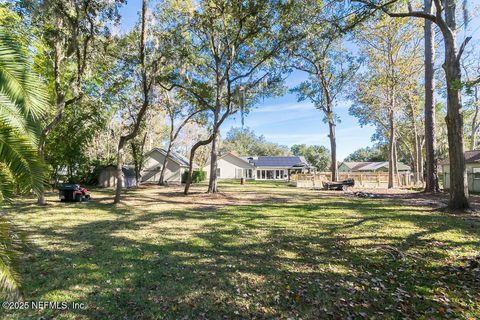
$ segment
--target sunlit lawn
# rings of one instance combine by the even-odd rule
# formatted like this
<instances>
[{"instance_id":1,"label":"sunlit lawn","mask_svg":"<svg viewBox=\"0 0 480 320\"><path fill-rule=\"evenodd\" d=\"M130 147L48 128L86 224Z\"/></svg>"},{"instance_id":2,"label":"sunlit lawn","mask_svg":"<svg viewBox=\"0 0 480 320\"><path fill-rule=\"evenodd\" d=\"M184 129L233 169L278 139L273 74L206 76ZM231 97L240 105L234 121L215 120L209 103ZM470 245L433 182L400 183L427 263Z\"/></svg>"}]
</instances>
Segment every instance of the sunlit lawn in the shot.
<instances>
[{"instance_id":1,"label":"sunlit lawn","mask_svg":"<svg viewBox=\"0 0 480 320\"><path fill-rule=\"evenodd\" d=\"M88 203L61 203L52 195L50 205L40 208L25 200L8 210L10 216L27 230L31 244L20 265L25 301L64 301L85 303L86 310L33 310L3 313L1 319L49 318L62 319L243 319L249 318L268 319L374 318L378 319L421 318L480 318L480 272L479 259L471 259L480 256L480 221L466 217L454 216L415 204L409 205L388 200L346 197L340 193L300 190L281 184L256 183L243 186L231 182L221 184L221 194L212 196L201 193L206 187L195 187L193 195L186 197L180 193L181 189L154 187L128 191L123 204L116 207L111 206L111 190L93 191L94 199Z\"/></svg>"}]
</instances>

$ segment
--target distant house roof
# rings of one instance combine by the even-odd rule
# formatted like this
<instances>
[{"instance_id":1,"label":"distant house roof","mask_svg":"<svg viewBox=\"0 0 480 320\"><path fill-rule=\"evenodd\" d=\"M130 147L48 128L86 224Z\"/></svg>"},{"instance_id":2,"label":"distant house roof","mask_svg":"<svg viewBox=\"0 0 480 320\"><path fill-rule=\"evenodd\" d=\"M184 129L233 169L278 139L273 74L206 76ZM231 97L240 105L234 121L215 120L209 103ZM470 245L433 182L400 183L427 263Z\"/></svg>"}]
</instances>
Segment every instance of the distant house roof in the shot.
<instances>
[{"instance_id":1,"label":"distant house roof","mask_svg":"<svg viewBox=\"0 0 480 320\"><path fill-rule=\"evenodd\" d=\"M343 162L343 164L349 168L349 169L354 170L367 164L369 164L372 162Z\"/></svg>"},{"instance_id":2,"label":"distant house roof","mask_svg":"<svg viewBox=\"0 0 480 320\"><path fill-rule=\"evenodd\" d=\"M382 168L384 168L388 169L389 165L388 161L383 161L385 162L344 162L342 163L353 171L376 171ZM409 171L411 168L407 165L401 162L397 162L397 166L399 171Z\"/></svg>"},{"instance_id":3,"label":"distant house roof","mask_svg":"<svg viewBox=\"0 0 480 320\"><path fill-rule=\"evenodd\" d=\"M224 158L228 156L232 156L252 166L254 165L250 162L249 163L248 157L241 157L235 152L231 151L226 153L225 153L217 157L217 161ZM210 157L206 160L205 166L209 165L211 161Z\"/></svg>"},{"instance_id":4,"label":"distant house roof","mask_svg":"<svg viewBox=\"0 0 480 320\"><path fill-rule=\"evenodd\" d=\"M229 152L224 154L217 158L217 160L221 159L229 155L237 158L247 163L252 166L257 167L273 167L294 168L292 169L299 168L312 167L306 160L304 157L300 156L239 156L234 152ZM211 162L208 160L206 164L207 165Z\"/></svg>"},{"instance_id":5,"label":"distant house roof","mask_svg":"<svg viewBox=\"0 0 480 320\"><path fill-rule=\"evenodd\" d=\"M310 165L305 159L304 157L300 156L259 156L257 157L243 157L243 159L246 159L257 167L290 167L288 168L295 167L309 167Z\"/></svg>"},{"instance_id":6,"label":"distant house roof","mask_svg":"<svg viewBox=\"0 0 480 320\"><path fill-rule=\"evenodd\" d=\"M169 155L170 160L172 160L181 166L189 166L189 160L185 157L175 152L171 151ZM147 156L151 154L151 153L155 151L159 152L165 156L166 156L167 152L167 151L161 148L158 148L156 147L154 148L145 154L145 156Z\"/></svg>"},{"instance_id":7,"label":"distant house roof","mask_svg":"<svg viewBox=\"0 0 480 320\"><path fill-rule=\"evenodd\" d=\"M479 163L480 161L480 150L472 150L464 152L464 155L465 163ZM449 160L448 158L438 162L442 165L444 165L449 164Z\"/></svg>"}]
</instances>

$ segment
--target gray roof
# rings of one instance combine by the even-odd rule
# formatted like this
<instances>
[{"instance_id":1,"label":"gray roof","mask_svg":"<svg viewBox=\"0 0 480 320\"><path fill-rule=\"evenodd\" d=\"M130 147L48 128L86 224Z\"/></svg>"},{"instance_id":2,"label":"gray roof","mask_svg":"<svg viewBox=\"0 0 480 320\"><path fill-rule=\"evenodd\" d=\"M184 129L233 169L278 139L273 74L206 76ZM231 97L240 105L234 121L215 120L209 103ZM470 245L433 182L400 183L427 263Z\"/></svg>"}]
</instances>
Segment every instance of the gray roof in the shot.
<instances>
[{"instance_id":1,"label":"gray roof","mask_svg":"<svg viewBox=\"0 0 480 320\"><path fill-rule=\"evenodd\" d=\"M260 156L256 157L244 157L243 159L248 159L250 158L250 162L254 164L257 167L301 167L310 166L304 157L298 156Z\"/></svg>"},{"instance_id":2,"label":"gray roof","mask_svg":"<svg viewBox=\"0 0 480 320\"><path fill-rule=\"evenodd\" d=\"M343 164L350 168L353 171L375 171L379 169L384 168L388 169L389 165L388 161L384 161L382 162L343 162ZM411 167L401 162L397 162L397 166L399 171L410 171Z\"/></svg>"},{"instance_id":3,"label":"gray roof","mask_svg":"<svg viewBox=\"0 0 480 320\"><path fill-rule=\"evenodd\" d=\"M479 163L480 161L480 150L471 150L469 151L465 151L464 154L465 163ZM447 158L439 162L440 165L445 165L449 164L449 159L447 156Z\"/></svg>"},{"instance_id":4,"label":"gray roof","mask_svg":"<svg viewBox=\"0 0 480 320\"><path fill-rule=\"evenodd\" d=\"M189 160L185 157L173 151L170 151L169 158L178 164L182 166L189 166ZM145 156L146 156L153 152L153 151L157 151L166 156L167 151L161 148L153 148L153 149L146 153Z\"/></svg>"}]
</instances>

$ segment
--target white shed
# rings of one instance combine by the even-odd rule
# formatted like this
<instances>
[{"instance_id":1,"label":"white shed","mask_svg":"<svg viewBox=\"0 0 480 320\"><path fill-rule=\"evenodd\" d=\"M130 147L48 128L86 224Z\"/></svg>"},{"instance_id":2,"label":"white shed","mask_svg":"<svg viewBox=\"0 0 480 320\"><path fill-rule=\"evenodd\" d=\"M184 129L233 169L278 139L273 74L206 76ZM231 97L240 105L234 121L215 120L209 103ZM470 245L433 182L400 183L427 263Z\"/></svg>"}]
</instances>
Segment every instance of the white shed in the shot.
<instances>
[{"instance_id":1,"label":"white shed","mask_svg":"<svg viewBox=\"0 0 480 320\"><path fill-rule=\"evenodd\" d=\"M166 150L159 148L154 148L145 154L144 159L145 159L142 174L142 182L158 183L159 182L161 170L166 156ZM164 178L165 182L173 184L181 184L182 174L186 171L188 171L189 161L184 157L172 151L167 162Z\"/></svg>"}]
</instances>

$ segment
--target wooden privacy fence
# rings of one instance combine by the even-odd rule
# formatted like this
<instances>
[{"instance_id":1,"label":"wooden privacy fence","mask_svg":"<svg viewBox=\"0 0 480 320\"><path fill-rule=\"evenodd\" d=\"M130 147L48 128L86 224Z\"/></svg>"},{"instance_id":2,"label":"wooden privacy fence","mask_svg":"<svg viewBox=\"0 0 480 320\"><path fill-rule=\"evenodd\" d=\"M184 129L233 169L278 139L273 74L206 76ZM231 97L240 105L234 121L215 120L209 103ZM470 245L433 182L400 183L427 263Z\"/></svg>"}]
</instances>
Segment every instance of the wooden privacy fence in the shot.
<instances>
[{"instance_id":1,"label":"wooden privacy fence","mask_svg":"<svg viewBox=\"0 0 480 320\"><path fill-rule=\"evenodd\" d=\"M388 187L388 172L338 172L338 181L349 179L355 179L355 187L384 188ZM316 173L305 173L292 175L290 180L292 184L298 187L322 187L324 182L331 181L331 172L318 172ZM407 173L399 173L399 175L394 175L394 184L397 188L411 185L410 173L406 172Z\"/></svg>"}]
</instances>

